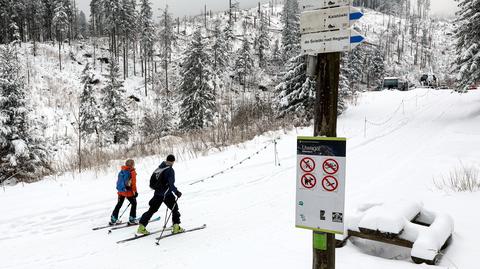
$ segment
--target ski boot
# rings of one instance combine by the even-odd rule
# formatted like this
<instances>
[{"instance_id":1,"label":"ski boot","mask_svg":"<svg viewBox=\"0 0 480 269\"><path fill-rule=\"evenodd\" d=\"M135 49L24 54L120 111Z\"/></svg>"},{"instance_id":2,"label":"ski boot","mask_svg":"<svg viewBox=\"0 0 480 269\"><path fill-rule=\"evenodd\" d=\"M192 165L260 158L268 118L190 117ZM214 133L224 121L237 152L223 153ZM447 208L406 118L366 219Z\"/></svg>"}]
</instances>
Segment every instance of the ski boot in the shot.
<instances>
[{"instance_id":1,"label":"ski boot","mask_svg":"<svg viewBox=\"0 0 480 269\"><path fill-rule=\"evenodd\" d=\"M185 229L179 226L181 225L177 224L173 224L172 230L172 234L174 234L181 233L185 231Z\"/></svg>"},{"instance_id":2,"label":"ski boot","mask_svg":"<svg viewBox=\"0 0 480 269\"><path fill-rule=\"evenodd\" d=\"M146 228L144 225L140 224L137 230L137 234L146 235L150 234L150 233Z\"/></svg>"},{"instance_id":3,"label":"ski boot","mask_svg":"<svg viewBox=\"0 0 480 269\"><path fill-rule=\"evenodd\" d=\"M138 225L138 220L134 217L130 217L127 225Z\"/></svg>"},{"instance_id":4,"label":"ski boot","mask_svg":"<svg viewBox=\"0 0 480 269\"><path fill-rule=\"evenodd\" d=\"M112 216L111 217L111 218L109 222L109 226L110 224L112 226L117 224L118 219L116 217Z\"/></svg>"}]
</instances>

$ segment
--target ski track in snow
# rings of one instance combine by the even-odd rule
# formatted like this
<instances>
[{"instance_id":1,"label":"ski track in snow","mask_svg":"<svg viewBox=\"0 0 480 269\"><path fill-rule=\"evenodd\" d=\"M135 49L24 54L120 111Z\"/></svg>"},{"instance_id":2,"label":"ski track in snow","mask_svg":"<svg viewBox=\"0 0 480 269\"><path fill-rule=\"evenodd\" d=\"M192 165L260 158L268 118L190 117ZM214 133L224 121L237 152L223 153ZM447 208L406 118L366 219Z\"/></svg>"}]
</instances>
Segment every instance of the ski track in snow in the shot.
<instances>
[{"instance_id":1,"label":"ski track in snow","mask_svg":"<svg viewBox=\"0 0 480 269\"><path fill-rule=\"evenodd\" d=\"M311 268L311 231L294 228L296 148L296 135L312 135L311 127L294 131L263 136L225 151L186 161L179 161L175 166L178 188L184 193L179 202L183 225L187 228L207 224L206 229L165 239L157 247L153 236L118 245L116 241L127 238L134 233L134 227L117 230L108 235L107 230L91 231L93 227L106 224L116 202L115 183L118 166L99 174L97 179L92 179L92 172L60 176L56 179L9 187L0 193L0 245L3 268L123 268L127 267L144 268ZM339 119L339 136L347 136L347 165L346 216L362 204L380 202L401 198L419 199L428 210L435 210L451 214L456 222L452 245L447 249L446 256L436 268L452 268L452 261L459 268L475 268L480 236L473 232L480 220L479 213L470 212L472 206L480 202L479 193L447 193L435 189L432 179L448 173L461 162L480 166L480 137L479 114L480 91L461 95L443 91L417 89L407 92L388 91L363 93L357 106L352 105ZM410 250L356 239L337 251L337 268L434 268L426 265L415 265L409 258ZM137 216L144 212L153 193L148 187L149 176L163 157L137 159L139 197ZM254 153L270 139L280 135L277 145L281 166L274 166L273 146L235 168L198 184L189 185L193 180L213 174ZM378 123L387 118L405 99L405 113L401 109L386 123L379 126L367 125L367 134L364 138L364 118ZM164 205L155 216L161 216L163 220L147 226L152 230L162 228L165 215Z\"/></svg>"}]
</instances>

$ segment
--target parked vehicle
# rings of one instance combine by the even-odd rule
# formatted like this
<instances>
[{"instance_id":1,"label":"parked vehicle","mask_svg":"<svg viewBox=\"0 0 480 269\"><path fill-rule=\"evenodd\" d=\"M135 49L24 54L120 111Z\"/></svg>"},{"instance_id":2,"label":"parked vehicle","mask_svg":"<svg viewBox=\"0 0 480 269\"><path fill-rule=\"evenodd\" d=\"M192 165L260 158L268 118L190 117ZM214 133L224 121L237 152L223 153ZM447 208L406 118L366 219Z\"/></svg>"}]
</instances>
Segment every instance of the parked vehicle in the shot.
<instances>
[{"instance_id":1,"label":"parked vehicle","mask_svg":"<svg viewBox=\"0 0 480 269\"><path fill-rule=\"evenodd\" d=\"M440 83L438 89L443 89L441 90L445 89L449 89L448 85L445 83Z\"/></svg>"},{"instance_id":2,"label":"parked vehicle","mask_svg":"<svg viewBox=\"0 0 480 269\"><path fill-rule=\"evenodd\" d=\"M395 89L403 91L405 91L409 90L409 86L408 82L400 78L396 77L385 77L383 80L383 89Z\"/></svg>"},{"instance_id":3,"label":"parked vehicle","mask_svg":"<svg viewBox=\"0 0 480 269\"><path fill-rule=\"evenodd\" d=\"M480 83L475 83L469 86L469 90L477 90L479 88L480 84Z\"/></svg>"},{"instance_id":4,"label":"parked vehicle","mask_svg":"<svg viewBox=\"0 0 480 269\"><path fill-rule=\"evenodd\" d=\"M434 88L438 87L438 81L435 75L433 74L423 74L420 79L420 82L421 86L426 87Z\"/></svg>"}]
</instances>

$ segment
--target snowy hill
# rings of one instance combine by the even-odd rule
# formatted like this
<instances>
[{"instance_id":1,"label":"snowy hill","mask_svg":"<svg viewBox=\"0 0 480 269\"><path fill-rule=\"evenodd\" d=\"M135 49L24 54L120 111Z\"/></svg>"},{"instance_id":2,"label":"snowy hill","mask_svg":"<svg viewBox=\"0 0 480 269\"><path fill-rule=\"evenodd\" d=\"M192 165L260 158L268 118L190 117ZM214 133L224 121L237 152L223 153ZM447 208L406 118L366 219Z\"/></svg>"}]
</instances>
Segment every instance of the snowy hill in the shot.
<instances>
[{"instance_id":1,"label":"snowy hill","mask_svg":"<svg viewBox=\"0 0 480 269\"><path fill-rule=\"evenodd\" d=\"M134 227L116 231L109 235L103 230L93 232L90 228L107 223L116 200L115 181L120 161L113 162L111 168L103 172L93 171L48 178L40 182L4 188L0 193L0 245L3 268L159 268L311 268L311 232L294 228L296 135L312 135L311 127L288 132L269 133L237 146L231 146L223 152L185 161L179 161L175 166L178 187L183 193L180 203L183 226L190 227L207 223L207 229L166 239L156 246L150 237L119 245L114 242L132 235ZM446 175L460 165L472 165L479 169L480 147L480 112L479 108L480 92L473 91L460 95L447 91L418 89L408 92L389 91L361 93L356 106L352 106L339 118L338 135L347 137L347 176L346 207L347 217L364 203L382 202L405 198L421 200L428 209L450 214L456 223L453 240L438 268L476 268L480 236L474 232L480 220L474 207L480 203L479 193L459 193L437 189L433 181ZM408 259L409 250L365 242L350 243L337 251L337 268L432 268L425 265L415 265ZM138 214L145 212L152 193L148 187L148 178L164 156L136 159L140 192ZM227 168L249 156L252 158L218 176L193 185L188 184ZM275 166L272 139L278 137L279 166ZM159 229L162 224L158 222L149 225L149 229ZM163 205L156 215L164 218L165 210Z\"/></svg>"},{"instance_id":2,"label":"snowy hill","mask_svg":"<svg viewBox=\"0 0 480 269\"><path fill-rule=\"evenodd\" d=\"M62 48L62 62L63 70L59 71L57 46L52 43L39 43L37 50L38 56L32 57L32 44L24 43L20 49L19 57L24 73L34 106L36 117L44 123L43 134L53 145L55 171L62 172L77 169L78 137L78 118L79 97L82 92L81 74L87 63L93 64L92 54L99 58L109 58L108 41L106 37L72 41L70 46L66 42ZM446 35L451 33L452 23L445 21L428 20L424 22L431 38L429 48L419 49L416 41L408 33L410 24L404 19L365 9L365 15L357 25L372 46L380 47L387 51L385 67L387 75L405 77L415 83L423 72L435 72L443 81L450 74L451 46L451 37ZM217 94L217 98L219 110L216 118L235 118L234 112L246 101L261 99L270 105L275 95L274 89L279 83L285 70L282 62L280 67L257 68L253 73L251 85L245 89L234 76L233 71L226 73ZM136 59L136 75L133 74L133 60L130 54L128 76L125 81L126 96L136 98L138 102L129 99L129 113L133 119L135 130L141 130L145 114L163 109L159 100L165 95L164 74L161 61L156 60L154 80L147 85L149 95L145 96L144 79L141 75L140 61ZM182 79L179 75L180 65L190 42L194 30L198 27L204 28L204 16L182 18L175 28L178 39L173 49L171 66L169 68L169 85L175 95L172 102L172 110L178 113L174 116L173 124L178 123L179 102L178 86ZM240 48L244 39L249 40L253 46L259 22L258 7L245 10L235 10L233 18L233 54L230 60L235 61L237 48ZM128 149L138 156L148 155L131 149L132 145L143 147L150 138L145 138L141 131L132 132L129 144L98 149L97 140L93 139L82 141L85 156L98 151L108 156L93 163L83 162L83 166L107 165L108 160L124 156L113 152ZM268 19L269 50L273 50L274 42L281 39L281 31L283 27L281 20L283 5L261 4L260 9ZM213 39L211 35L215 20L220 22L222 27L228 24L229 13L219 12L205 17L208 30L203 33L206 42L211 43ZM106 80L105 76L107 65L97 60L94 73L100 81L94 89L98 99ZM417 50L423 54L425 49L434 56L430 60L431 68L414 66L414 56ZM356 83L353 92L367 87ZM120 55L120 67L125 63ZM401 37L402 43L394 41ZM251 56L258 62L256 54ZM189 158L189 154L184 154L183 158ZM399 55L400 46L404 52ZM373 89L379 85L371 85ZM95 54L93 44L96 44Z\"/></svg>"}]
</instances>

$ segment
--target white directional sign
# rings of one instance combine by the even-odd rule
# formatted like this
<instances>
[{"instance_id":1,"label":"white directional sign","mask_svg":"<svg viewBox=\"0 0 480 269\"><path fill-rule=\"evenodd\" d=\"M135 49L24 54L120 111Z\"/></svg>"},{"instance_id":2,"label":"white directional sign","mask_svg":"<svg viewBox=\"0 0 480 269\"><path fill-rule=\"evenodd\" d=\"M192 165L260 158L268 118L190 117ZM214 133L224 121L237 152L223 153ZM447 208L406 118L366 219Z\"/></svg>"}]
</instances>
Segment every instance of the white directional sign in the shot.
<instances>
[{"instance_id":1,"label":"white directional sign","mask_svg":"<svg viewBox=\"0 0 480 269\"><path fill-rule=\"evenodd\" d=\"M349 51L361 43L365 39L359 33L352 29L344 30L325 32L321 32L315 33L305 34L301 36L301 48L304 53L309 54L340 52Z\"/></svg>"},{"instance_id":2,"label":"white directional sign","mask_svg":"<svg viewBox=\"0 0 480 269\"><path fill-rule=\"evenodd\" d=\"M350 0L300 0L299 2L299 6L301 11L305 11L319 9L335 7L342 6L349 6L350 4Z\"/></svg>"},{"instance_id":3,"label":"white directional sign","mask_svg":"<svg viewBox=\"0 0 480 269\"><path fill-rule=\"evenodd\" d=\"M344 234L344 211L345 198L346 148L346 138L308 137L297 137L297 163L296 192L296 227L332 233Z\"/></svg>"},{"instance_id":4,"label":"white directional sign","mask_svg":"<svg viewBox=\"0 0 480 269\"><path fill-rule=\"evenodd\" d=\"M339 7L302 12L300 19L300 28L302 34L315 32L337 30L343 29L347 29L363 16L363 14L360 9L348 6Z\"/></svg>"}]
</instances>

